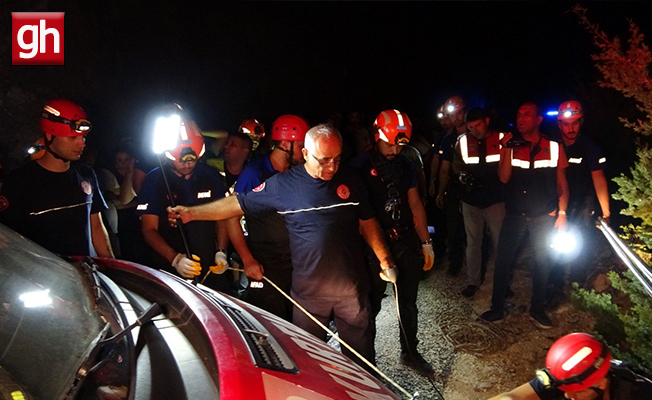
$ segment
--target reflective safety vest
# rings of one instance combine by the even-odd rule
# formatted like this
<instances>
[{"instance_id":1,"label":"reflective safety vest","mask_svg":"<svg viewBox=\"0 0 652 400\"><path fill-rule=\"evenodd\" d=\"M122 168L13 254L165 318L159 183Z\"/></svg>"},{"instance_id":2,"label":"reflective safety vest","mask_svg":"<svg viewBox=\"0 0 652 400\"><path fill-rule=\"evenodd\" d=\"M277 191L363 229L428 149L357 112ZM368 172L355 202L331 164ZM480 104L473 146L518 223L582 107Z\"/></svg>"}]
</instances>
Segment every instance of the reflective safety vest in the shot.
<instances>
[{"instance_id":1,"label":"reflective safety vest","mask_svg":"<svg viewBox=\"0 0 652 400\"><path fill-rule=\"evenodd\" d=\"M468 134L464 134L459 137L459 146L461 157L465 164L469 165L476 164L480 164L480 141L475 136ZM500 161L500 150L501 148L500 141L505 134L496 132L485 139L486 145L485 163L496 163Z\"/></svg>"},{"instance_id":2,"label":"reflective safety vest","mask_svg":"<svg viewBox=\"0 0 652 400\"><path fill-rule=\"evenodd\" d=\"M470 134L463 134L458 139L458 148L459 154L464 164L461 168L465 173L470 174L462 185L461 196L463 201L472 206L483 208L493 205L502 201L502 185L497 174L500 157L501 146L500 141L504 137L504 133L494 132L490 136L481 140Z\"/></svg>"},{"instance_id":3,"label":"reflective safety vest","mask_svg":"<svg viewBox=\"0 0 652 400\"><path fill-rule=\"evenodd\" d=\"M560 144L542 136L539 143L531 149L527 146L521 146L514 148L511 162L512 166L512 175L510 180L505 186L505 203L508 214L530 217L536 217L551 213L557 209L558 205L557 172L560 156Z\"/></svg>"}]
</instances>

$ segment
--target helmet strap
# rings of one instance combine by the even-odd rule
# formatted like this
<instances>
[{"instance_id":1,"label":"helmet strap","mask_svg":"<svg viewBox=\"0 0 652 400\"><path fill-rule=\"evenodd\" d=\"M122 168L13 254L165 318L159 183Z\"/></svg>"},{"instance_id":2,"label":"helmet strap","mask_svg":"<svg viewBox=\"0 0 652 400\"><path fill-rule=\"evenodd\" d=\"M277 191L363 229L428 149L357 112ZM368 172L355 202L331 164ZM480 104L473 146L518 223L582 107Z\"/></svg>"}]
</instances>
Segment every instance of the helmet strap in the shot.
<instances>
[{"instance_id":1,"label":"helmet strap","mask_svg":"<svg viewBox=\"0 0 652 400\"><path fill-rule=\"evenodd\" d=\"M590 389L594 391L598 396L596 400L603 400L604 398L604 390L593 386L591 386Z\"/></svg>"},{"instance_id":2,"label":"helmet strap","mask_svg":"<svg viewBox=\"0 0 652 400\"><path fill-rule=\"evenodd\" d=\"M277 148L287 154L288 160L287 160L290 166L294 166L298 164L294 161L293 156L294 150L293 152L294 146L294 142L292 141L286 141L291 144L289 150L282 148L280 145L275 148Z\"/></svg>"},{"instance_id":3,"label":"helmet strap","mask_svg":"<svg viewBox=\"0 0 652 400\"><path fill-rule=\"evenodd\" d=\"M46 135L44 139L44 144L45 150L49 153L55 158L64 162L70 162L74 160L67 159L61 156L51 149L50 145L54 140L56 136L52 135L52 139L48 140Z\"/></svg>"}]
</instances>

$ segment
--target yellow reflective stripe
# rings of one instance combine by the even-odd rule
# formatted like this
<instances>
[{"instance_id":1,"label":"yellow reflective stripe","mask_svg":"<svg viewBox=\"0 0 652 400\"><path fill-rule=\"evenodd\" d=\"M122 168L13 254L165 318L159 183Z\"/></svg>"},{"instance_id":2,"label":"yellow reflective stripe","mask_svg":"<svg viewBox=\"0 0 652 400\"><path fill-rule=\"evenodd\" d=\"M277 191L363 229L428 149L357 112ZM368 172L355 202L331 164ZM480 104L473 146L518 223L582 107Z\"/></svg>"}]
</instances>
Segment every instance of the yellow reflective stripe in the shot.
<instances>
[{"instance_id":1,"label":"yellow reflective stripe","mask_svg":"<svg viewBox=\"0 0 652 400\"><path fill-rule=\"evenodd\" d=\"M599 159L598 162L599 163L604 163L606 162L606 158L604 157L603 157Z\"/></svg>"},{"instance_id":2,"label":"yellow reflective stripe","mask_svg":"<svg viewBox=\"0 0 652 400\"><path fill-rule=\"evenodd\" d=\"M580 164L582 162L582 158L569 158L568 161L569 163Z\"/></svg>"},{"instance_id":3,"label":"yellow reflective stripe","mask_svg":"<svg viewBox=\"0 0 652 400\"><path fill-rule=\"evenodd\" d=\"M486 156L486 161L487 163L492 162L496 162L500 161L500 155L498 154L494 154L496 155L490 155Z\"/></svg>"}]
</instances>

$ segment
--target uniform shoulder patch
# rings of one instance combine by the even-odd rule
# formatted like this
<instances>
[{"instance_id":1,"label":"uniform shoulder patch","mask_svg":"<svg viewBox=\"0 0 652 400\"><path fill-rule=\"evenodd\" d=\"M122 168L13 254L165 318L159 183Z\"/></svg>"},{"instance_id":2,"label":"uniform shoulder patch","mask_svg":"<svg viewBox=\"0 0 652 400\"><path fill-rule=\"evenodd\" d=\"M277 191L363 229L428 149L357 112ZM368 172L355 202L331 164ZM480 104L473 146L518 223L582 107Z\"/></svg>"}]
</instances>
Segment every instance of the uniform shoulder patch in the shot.
<instances>
[{"instance_id":1,"label":"uniform shoulder patch","mask_svg":"<svg viewBox=\"0 0 652 400\"><path fill-rule=\"evenodd\" d=\"M9 204L9 203L8 199L4 196L0 196L0 212L4 211L8 208Z\"/></svg>"},{"instance_id":2,"label":"uniform shoulder patch","mask_svg":"<svg viewBox=\"0 0 652 400\"><path fill-rule=\"evenodd\" d=\"M375 168L371 168L370 171L370 175L374 177L377 177L378 175L378 173L376 169Z\"/></svg>"},{"instance_id":3,"label":"uniform shoulder patch","mask_svg":"<svg viewBox=\"0 0 652 400\"><path fill-rule=\"evenodd\" d=\"M262 191L265 187L265 182L263 182L263 183L251 190L255 191L253 192L258 192Z\"/></svg>"},{"instance_id":4,"label":"uniform shoulder patch","mask_svg":"<svg viewBox=\"0 0 652 400\"><path fill-rule=\"evenodd\" d=\"M82 181L81 183L81 187L83 191L86 195L90 195L92 192L92 187L90 183L86 181Z\"/></svg>"},{"instance_id":5,"label":"uniform shoulder patch","mask_svg":"<svg viewBox=\"0 0 652 400\"><path fill-rule=\"evenodd\" d=\"M337 196L344 200L348 199L350 196L350 189L345 184L341 184L337 189Z\"/></svg>"}]
</instances>

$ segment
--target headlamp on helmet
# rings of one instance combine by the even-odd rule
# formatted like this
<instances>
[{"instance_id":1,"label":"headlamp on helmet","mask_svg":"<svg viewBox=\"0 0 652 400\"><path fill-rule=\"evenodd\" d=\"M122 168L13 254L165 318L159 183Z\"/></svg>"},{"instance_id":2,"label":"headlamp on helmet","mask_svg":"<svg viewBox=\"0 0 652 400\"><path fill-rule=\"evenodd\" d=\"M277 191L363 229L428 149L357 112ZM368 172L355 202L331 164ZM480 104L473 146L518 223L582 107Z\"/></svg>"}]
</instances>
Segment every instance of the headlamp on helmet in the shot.
<instances>
[{"instance_id":1,"label":"headlamp on helmet","mask_svg":"<svg viewBox=\"0 0 652 400\"><path fill-rule=\"evenodd\" d=\"M44 133L50 134L56 136L68 137L84 135L90 131L92 127L91 123L87 119L85 111L75 103L67 100L55 100L48 103L44 108L41 115L41 128Z\"/></svg>"},{"instance_id":2,"label":"headlamp on helmet","mask_svg":"<svg viewBox=\"0 0 652 400\"><path fill-rule=\"evenodd\" d=\"M581 104L577 101L566 101L560 105L557 115L557 119L560 121L566 121L570 122L574 121L583 117L583 110Z\"/></svg>"}]
</instances>

